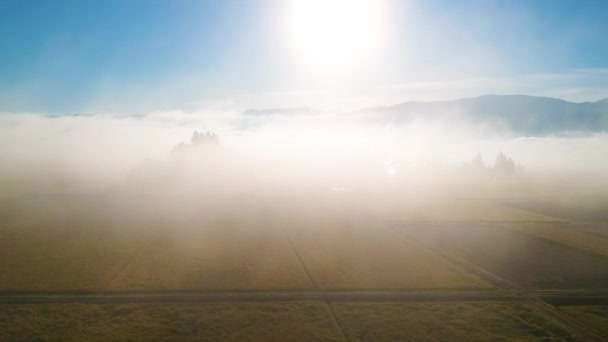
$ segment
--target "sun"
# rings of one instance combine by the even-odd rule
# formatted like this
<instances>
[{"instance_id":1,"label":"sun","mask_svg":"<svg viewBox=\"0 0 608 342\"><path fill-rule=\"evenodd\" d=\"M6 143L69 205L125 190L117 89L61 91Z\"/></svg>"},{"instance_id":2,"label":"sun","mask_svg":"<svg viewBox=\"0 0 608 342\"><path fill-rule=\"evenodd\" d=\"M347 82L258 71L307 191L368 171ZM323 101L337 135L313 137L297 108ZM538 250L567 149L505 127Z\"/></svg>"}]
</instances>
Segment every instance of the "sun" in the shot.
<instances>
[{"instance_id":1,"label":"sun","mask_svg":"<svg viewBox=\"0 0 608 342\"><path fill-rule=\"evenodd\" d=\"M316 68L326 71L338 71L347 69L355 66L367 59L374 51L381 37L382 15L382 1L378 0L293 0L287 22L289 35L288 39L302 61Z\"/></svg>"}]
</instances>

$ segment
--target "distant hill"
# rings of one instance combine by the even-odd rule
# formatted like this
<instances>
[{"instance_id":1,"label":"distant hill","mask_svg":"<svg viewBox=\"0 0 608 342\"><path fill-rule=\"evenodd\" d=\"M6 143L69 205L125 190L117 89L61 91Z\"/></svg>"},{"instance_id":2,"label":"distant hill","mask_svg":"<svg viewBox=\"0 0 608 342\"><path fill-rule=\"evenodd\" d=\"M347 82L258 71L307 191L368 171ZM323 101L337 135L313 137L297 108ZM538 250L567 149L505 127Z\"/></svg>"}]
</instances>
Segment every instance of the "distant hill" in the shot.
<instances>
[{"instance_id":1,"label":"distant hill","mask_svg":"<svg viewBox=\"0 0 608 342\"><path fill-rule=\"evenodd\" d=\"M501 127L515 133L527 135L541 135L571 132L597 132L608 131L608 98L599 101L576 103L554 98L519 95L486 95L473 98L467 98L445 101L424 102L412 101L390 106L370 108L343 114L343 115L364 114L366 119L372 122L399 124L421 119L454 122L468 122L476 124L489 124L495 127ZM307 108L287 108L244 112L248 115L262 116L273 115L315 114L315 110Z\"/></svg>"},{"instance_id":2,"label":"distant hill","mask_svg":"<svg viewBox=\"0 0 608 342\"><path fill-rule=\"evenodd\" d=\"M250 116L261 116L284 115L295 115L302 114L315 113L316 111L307 107L295 107L291 108L277 108L261 110L251 109L244 112L243 114Z\"/></svg>"},{"instance_id":3,"label":"distant hill","mask_svg":"<svg viewBox=\"0 0 608 342\"><path fill-rule=\"evenodd\" d=\"M372 108L362 111L375 114L385 120L400 121L407 121L417 118L472 120L477 123L489 123L500 124L513 131L524 134L544 134L576 131L581 132L595 132L608 130L608 99L592 102L575 103L553 98L518 95L486 95L474 98L466 98L448 101L426 102L407 102L393 106Z\"/></svg>"}]
</instances>

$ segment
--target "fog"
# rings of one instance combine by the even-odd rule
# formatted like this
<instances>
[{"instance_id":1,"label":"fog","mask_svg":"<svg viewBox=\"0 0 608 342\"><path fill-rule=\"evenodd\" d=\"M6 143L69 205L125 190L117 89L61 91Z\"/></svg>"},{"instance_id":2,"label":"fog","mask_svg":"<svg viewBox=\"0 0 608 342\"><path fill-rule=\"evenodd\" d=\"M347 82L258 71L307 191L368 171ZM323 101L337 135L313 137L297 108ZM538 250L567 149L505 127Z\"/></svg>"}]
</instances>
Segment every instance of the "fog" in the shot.
<instances>
[{"instance_id":1,"label":"fog","mask_svg":"<svg viewBox=\"0 0 608 342\"><path fill-rule=\"evenodd\" d=\"M389 195L411 198L458 196L500 197L506 195L587 195L591 192L604 195L608 148L608 134L570 132L540 137L521 136L501 125L473 121L459 115L427 120L419 118L403 122L382 119L369 112L336 113L302 109L294 110L231 112L204 111L194 112L156 112L138 116L107 114L80 116L52 116L4 113L0 118L0 169L4 199L35 194L95 193L112 194L157 194L158 206L187 207L187 196L204 197L211 203L223 203L229 211L246 202L285 203L286 199L316 203L329 195L355 199ZM506 173L497 169L496 158L500 152L513 161L514 170ZM217 133L218 143L191 140L195 131Z\"/></svg>"}]
</instances>

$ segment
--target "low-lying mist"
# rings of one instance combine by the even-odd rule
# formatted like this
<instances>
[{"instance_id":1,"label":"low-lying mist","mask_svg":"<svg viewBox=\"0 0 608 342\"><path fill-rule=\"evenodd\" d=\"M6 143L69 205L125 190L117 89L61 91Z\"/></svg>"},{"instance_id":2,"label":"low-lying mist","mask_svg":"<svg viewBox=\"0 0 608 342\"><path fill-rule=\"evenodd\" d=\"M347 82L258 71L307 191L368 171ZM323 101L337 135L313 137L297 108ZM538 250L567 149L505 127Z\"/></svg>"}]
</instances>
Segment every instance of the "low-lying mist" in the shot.
<instances>
[{"instance_id":1,"label":"low-lying mist","mask_svg":"<svg viewBox=\"0 0 608 342\"><path fill-rule=\"evenodd\" d=\"M429 205L452 206L459 198L500 200L504 198L578 196L591 204L608 194L605 174L608 151L608 135L601 133L562 133L539 137L521 136L502 125L468 120L464 117L432 119L418 118L404 122L382 121L372 113L337 113L300 110L286 113L175 112L153 113L141 116L96 115L51 117L33 114L3 114L0 118L0 184L6 211L25 210L29 207L49 208L87 205L83 202L62 202L67 194L96 194L104 198L93 205L96 215L144 216L153 219L187 220L193 217L218 215L247 217L247 210L300 213L322 208L328 204L348 207L362 214L379 215L377 210L428 210Z\"/></svg>"}]
</instances>

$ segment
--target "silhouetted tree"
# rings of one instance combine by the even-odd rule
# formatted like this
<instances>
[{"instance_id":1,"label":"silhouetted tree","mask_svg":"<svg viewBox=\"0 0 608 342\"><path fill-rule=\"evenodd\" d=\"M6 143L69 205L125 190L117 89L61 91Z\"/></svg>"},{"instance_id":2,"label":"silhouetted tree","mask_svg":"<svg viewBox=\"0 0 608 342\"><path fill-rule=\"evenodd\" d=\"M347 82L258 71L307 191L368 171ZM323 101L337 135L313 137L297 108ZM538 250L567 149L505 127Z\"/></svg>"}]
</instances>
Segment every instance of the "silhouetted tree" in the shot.
<instances>
[{"instance_id":1,"label":"silhouetted tree","mask_svg":"<svg viewBox=\"0 0 608 342\"><path fill-rule=\"evenodd\" d=\"M481 153L478 152L477 154L472 161L472 166L478 168L483 168L483 163Z\"/></svg>"}]
</instances>

